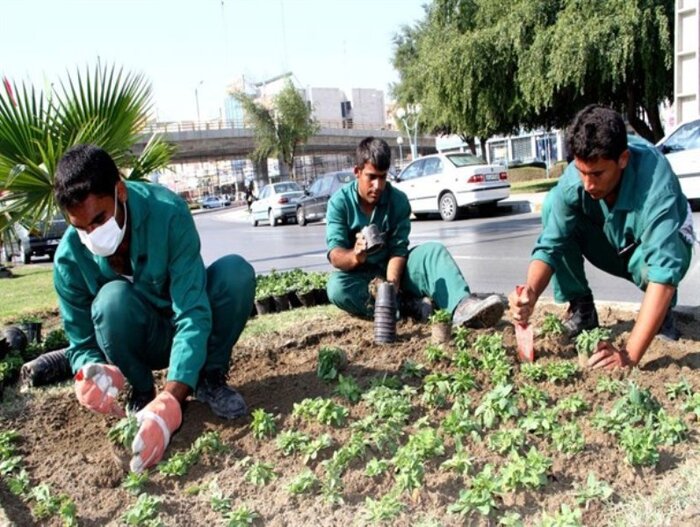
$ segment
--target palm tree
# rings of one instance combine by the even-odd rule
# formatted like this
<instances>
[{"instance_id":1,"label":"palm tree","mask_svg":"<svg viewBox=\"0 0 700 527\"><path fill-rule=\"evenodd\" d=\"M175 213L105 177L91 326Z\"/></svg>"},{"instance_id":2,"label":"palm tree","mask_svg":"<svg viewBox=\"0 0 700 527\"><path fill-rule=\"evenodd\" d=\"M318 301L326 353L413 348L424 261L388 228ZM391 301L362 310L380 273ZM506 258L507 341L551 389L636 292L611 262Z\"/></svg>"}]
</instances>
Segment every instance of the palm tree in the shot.
<instances>
[{"instance_id":1,"label":"palm tree","mask_svg":"<svg viewBox=\"0 0 700 527\"><path fill-rule=\"evenodd\" d=\"M59 87L45 94L24 82L21 86L5 84L5 89L0 91L0 240L7 241L14 233L13 227L18 223L30 228L40 221L50 219L58 210L53 193L54 174L58 161L67 149L77 144L86 143L99 145L111 155L126 178L132 180L145 179L149 173L168 165L174 148L154 135L139 156L132 155L131 149L138 139L152 110L151 86L141 74L126 73L114 66L102 66L99 62L92 72L86 67L83 73L79 70L60 82Z\"/></svg>"}]
</instances>

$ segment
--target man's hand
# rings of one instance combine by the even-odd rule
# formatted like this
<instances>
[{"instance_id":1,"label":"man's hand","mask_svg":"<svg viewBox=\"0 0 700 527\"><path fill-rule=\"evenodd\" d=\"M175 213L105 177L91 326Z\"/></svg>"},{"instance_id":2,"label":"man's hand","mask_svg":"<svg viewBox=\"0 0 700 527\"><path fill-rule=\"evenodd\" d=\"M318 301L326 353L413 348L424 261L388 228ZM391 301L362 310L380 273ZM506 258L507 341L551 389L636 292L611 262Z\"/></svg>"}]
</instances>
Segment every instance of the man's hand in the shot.
<instances>
[{"instance_id":1,"label":"man's hand","mask_svg":"<svg viewBox=\"0 0 700 527\"><path fill-rule=\"evenodd\" d=\"M534 310L534 302L536 298L535 292L528 285L518 285L510 294L508 298L509 302L509 307L511 316L515 322L525 326L527 324Z\"/></svg>"},{"instance_id":2,"label":"man's hand","mask_svg":"<svg viewBox=\"0 0 700 527\"><path fill-rule=\"evenodd\" d=\"M360 231L356 235L355 245L354 246L353 251L357 260L357 262L361 264L365 262L367 258L367 252L366 254L367 245L366 240L364 236Z\"/></svg>"},{"instance_id":3,"label":"man's hand","mask_svg":"<svg viewBox=\"0 0 700 527\"><path fill-rule=\"evenodd\" d=\"M118 367L112 365L93 363L82 367L75 375L75 391L78 401L84 406L95 412L123 417L125 414L123 409L118 404L116 400L117 395L124 385L125 379Z\"/></svg>"},{"instance_id":4,"label":"man's hand","mask_svg":"<svg viewBox=\"0 0 700 527\"><path fill-rule=\"evenodd\" d=\"M635 365L624 348L619 350L609 342L603 341L598 344L597 351L589 359L587 364L589 368L597 369L604 368L608 369L630 367Z\"/></svg>"},{"instance_id":5,"label":"man's hand","mask_svg":"<svg viewBox=\"0 0 700 527\"><path fill-rule=\"evenodd\" d=\"M133 456L130 463L130 470L138 473L156 464L161 460L170 440L172 433L180 427L182 420L182 414L181 405L177 398L167 391L163 391L150 403L136 414L139 425L139 430L132 444L132 450Z\"/></svg>"}]
</instances>

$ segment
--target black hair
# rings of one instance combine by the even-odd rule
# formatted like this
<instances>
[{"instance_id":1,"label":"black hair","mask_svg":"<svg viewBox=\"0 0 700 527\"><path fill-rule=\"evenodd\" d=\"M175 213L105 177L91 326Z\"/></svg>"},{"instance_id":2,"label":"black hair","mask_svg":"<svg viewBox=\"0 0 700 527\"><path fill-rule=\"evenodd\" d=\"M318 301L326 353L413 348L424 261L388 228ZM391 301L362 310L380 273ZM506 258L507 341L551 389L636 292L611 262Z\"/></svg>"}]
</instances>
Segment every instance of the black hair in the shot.
<instances>
[{"instance_id":1,"label":"black hair","mask_svg":"<svg viewBox=\"0 0 700 527\"><path fill-rule=\"evenodd\" d=\"M370 136L362 140L356 148L355 159L355 165L358 169L362 169L368 162L381 171L386 171L390 168L391 162L391 151L389 146L384 140Z\"/></svg>"},{"instance_id":2,"label":"black hair","mask_svg":"<svg viewBox=\"0 0 700 527\"><path fill-rule=\"evenodd\" d=\"M598 158L617 161L622 153L627 149L627 134L624 122L619 113L605 106L593 104L585 107L575 116L567 131L566 141L569 153L577 158L588 161Z\"/></svg>"},{"instance_id":3,"label":"black hair","mask_svg":"<svg viewBox=\"0 0 700 527\"><path fill-rule=\"evenodd\" d=\"M55 174L54 187L55 197L60 207L64 209L80 204L91 194L99 196L113 196L115 187L120 179L119 171L114 161L106 151L94 145L81 144L73 147L66 151L58 163Z\"/></svg>"}]
</instances>

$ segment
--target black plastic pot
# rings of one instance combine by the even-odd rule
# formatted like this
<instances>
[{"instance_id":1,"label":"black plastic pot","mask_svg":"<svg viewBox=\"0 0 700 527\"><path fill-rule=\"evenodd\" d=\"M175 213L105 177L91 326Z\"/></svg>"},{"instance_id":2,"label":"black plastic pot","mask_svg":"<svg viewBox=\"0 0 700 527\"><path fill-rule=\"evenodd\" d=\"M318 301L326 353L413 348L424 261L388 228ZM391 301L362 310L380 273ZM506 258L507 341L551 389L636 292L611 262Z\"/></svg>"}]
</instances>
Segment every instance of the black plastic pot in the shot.
<instances>
[{"instance_id":1,"label":"black plastic pot","mask_svg":"<svg viewBox=\"0 0 700 527\"><path fill-rule=\"evenodd\" d=\"M6 326L0 334L0 350L5 350L5 354L11 351L15 351L21 354L25 352L28 342L26 334L17 326Z\"/></svg>"},{"instance_id":2,"label":"black plastic pot","mask_svg":"<svg viewBox=\"0 0 700 527\"><path fill-rule=\"evenodd\" d=\"M296 296L300 305L304 307L311 307L317 304L315 291L311 290L304 292L297 291Z\"/></svg>"},{"instance_id":3,"label":"black plastic pot","mask_svg":"<svg viewBox=\"0 0 700 527\"><path fill-rule=\"evenodd\" d=\"M41 336L42 322L23 322L25 323L20 323L20 327L25 334L29 343L34 343L39 344L41 341Z\"/></svg>"},{"instance_id":4,"label":"black plastic pot","mask_svg":"<svg viewBox=\"0 0 700 527\"><path fill-rule=\"evenodd\" d=\"M317 305L325 305L330 303L329 300L326 289L324 288L319 288L313 290L316 300Z\"/></svg>"},{"instance_id":5,"label":"black plastic pot","mask_svg":"<svg viewBox=\"0 0 700 527\"><path fill-rule=\"evenodd\" d=\"M272 313L274 312L274 301L272 296L268 296L255 300L254 304L258 315L262 315Z\"/></svg>"},{"instance_id":6,"label":"black plastic pot","mask_svg":"<svg viewBox=\"0 0 700 527\"><path fill-rule=\"evenodd\" d=\"M298 297L297 291L289 291L287 295L288 297L289 303L292 309L300 307L302 307L302 303Z\"/></svg>"},{"instance_id":7,"label":"black plastic pot","mask_svg":"<svg viewBox=\"0 0 700 527\"><path fill-rule=\"evenodd\" d=\"M288 293L285 293L280 295L273 295L274 304L274 308L276 312L281 312L286 311L291 309Z\"/></svg>"},{"instance_id":8,"label":"black plastic pot","mask_svg":"<svg viewBox=\"0 0 700 527\"><path fill-rule=\"evenodd\" d=\"M22 386L30 387L51 384L70 379L72 375L70 364L65 353L65 349L61 349L43 354L31 361L24 364L21 369L20 374Z\"/></svg>"},{"instance_id":9,"label":"black plastic pot","mask_svg":"<svg viewBox=\"0 0 700 527\"><path fill-rule=\"evenodd\" d=\"M396 293L392 284L388 282L383 282L378 287L375 301L374 312L374 341L378 343L393 343L396 339L396 316L397 306Z\"/></svg>"}]
</instances>

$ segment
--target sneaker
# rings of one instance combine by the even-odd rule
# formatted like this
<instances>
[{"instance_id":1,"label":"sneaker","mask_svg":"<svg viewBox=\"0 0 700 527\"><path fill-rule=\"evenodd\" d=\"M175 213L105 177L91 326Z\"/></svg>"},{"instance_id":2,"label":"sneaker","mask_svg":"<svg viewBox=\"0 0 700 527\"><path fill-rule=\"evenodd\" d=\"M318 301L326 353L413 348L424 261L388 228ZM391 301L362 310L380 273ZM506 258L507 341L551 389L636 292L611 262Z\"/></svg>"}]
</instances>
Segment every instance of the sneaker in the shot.
<instances>
[{"instance_id":1,"label":"sneaker","mask_svg":"<svg viewBox=\"0 0 700 527\"><path fill-rule=\"evenodd\" d=\"M208 405L214 414L225 419L233 419L247 414L247 406L242 396L234 389L226 384L226 373L218 371L201 373L199 382L194 395L195 399Z\"/></svg>"},{"instance_id":2,"label":"sneaker","mask_svg":"<svg viewBox=\"0 0 700 527\"><path fill-rule=\"evenodd\" d=\"M681 335L675 323L675 316L671 308L669 308L666 314L662 324L657 334L660 339L668 341L677 341Z\"/></svg>"},{"instance_id":3,"label":"sneaker","mask_svg":"<svg viewBox=\"0 0 700 527\"><path fill-rule=\"evenodd\" d=\"M155 398L156 394L155 387L152 387L148 390L144 391L132 390L126 407L128 412L135 413L141 410Z\"/></svg>"},{"instance_id":4,"label":"sneaker","mask_svg":"<svg viewBox=\"0 0 700 527\"><path fill-rule=\"evenodd\" d=\"M417 322L424 323L428 321L429 317L433 314L434 310L431 299L427 297L420 298L414 297L401 298L400 307L400 312L401 316L407 318L409 317L413 319Z\"/></svg>"},{"instance_id":5,"label":"sneaker","mask_svg":"<svg viewBox=\"0 0 700 527\"><path fill-rule=\"evenodd\" d=\"M505 308L504 303L500 296L494 294L482 299L472 295L463 298L455 309L452 318L453 325L478 329L491 327L495 325L501 318Z\"/></svg>"},{"instance_id":6,"label":"sneaker","mask_svg":"<svg viewBox=\"0 0 700 527\"><path fill-rule=\"evenodd\" d=\"M598 327L599 323L597 313L592 295L588 295L570 301L565 321L563 323L566 332L569 338L574 338L585 330L591 330Z\"/></svg>"}]
</instances>

